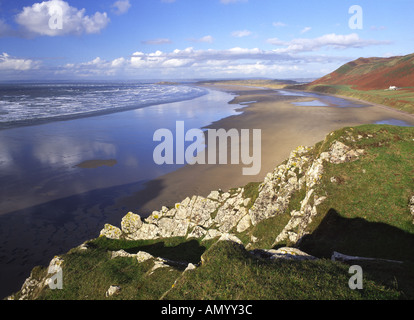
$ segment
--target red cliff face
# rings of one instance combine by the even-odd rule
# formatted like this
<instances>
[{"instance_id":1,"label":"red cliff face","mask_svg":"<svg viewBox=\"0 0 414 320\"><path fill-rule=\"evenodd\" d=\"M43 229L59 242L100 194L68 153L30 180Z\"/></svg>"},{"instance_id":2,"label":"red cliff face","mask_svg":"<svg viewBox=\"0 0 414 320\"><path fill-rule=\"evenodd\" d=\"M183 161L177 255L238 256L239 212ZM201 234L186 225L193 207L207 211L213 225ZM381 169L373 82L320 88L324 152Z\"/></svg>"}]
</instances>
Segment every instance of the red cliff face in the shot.
<instances>
[{"instance_id":1,"label":"red cliff face","mask_svg":"<svg viewBox=\"0 0 414 320\"><path fill-rule=\"evenodd\" d=\"M391 86L402 87L414 87L414 53L406 56L393 57L389 58L360 58L344 65L335 71L311 83L311 85L351 85L354 89L361 90L377 90L386 89Z\"/></svg>"}]
</instances>

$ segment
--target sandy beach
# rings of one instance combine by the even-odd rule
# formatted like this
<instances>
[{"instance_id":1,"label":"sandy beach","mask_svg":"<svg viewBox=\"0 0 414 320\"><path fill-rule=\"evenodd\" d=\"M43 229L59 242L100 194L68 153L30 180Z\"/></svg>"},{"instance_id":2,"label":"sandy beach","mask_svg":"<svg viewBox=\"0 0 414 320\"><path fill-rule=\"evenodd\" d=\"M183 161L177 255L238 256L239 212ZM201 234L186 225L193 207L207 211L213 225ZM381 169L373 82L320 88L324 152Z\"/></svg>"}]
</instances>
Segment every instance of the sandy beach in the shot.
<instances>
[{"instance_id":1,"label":"sandy beach","mask_svg":"<svg viewBox=\"0 0 414 320\"><path fill-rule=\"evenodd\" d=\"M327 134L334 130L347 126L353 126L372 123L386 119L396 119L414 125L414 117L399 111L365 102L347 99L351 105L357 102L365 107L338 108L334 107L296 106L291 103L314 100L306 97L285 96L280 95L274 90L263 88L249 87L216 83L207 85L211 89L220 90L232 93L236 97L229 103L249 103L246 107L241 109L242 114L223 119L212 124L207 128L220 129L262 129L261 162L261 168L260 173L254 176L242 175L242 165L188 165L171 173L165 175L148 183L145 189L131 196L118 199L118 203L121 203L132 210L137 209L138 214L145 216L155 210L159 210L163 205L172 206L177 202L193 195L207 196L211 191L221 189L225 191L231 188L243 186L250 182L258 182L263 180L266 175L287 158L292 150L301 145L310 146L324 139Z\"/></svg>"}]
</instances>

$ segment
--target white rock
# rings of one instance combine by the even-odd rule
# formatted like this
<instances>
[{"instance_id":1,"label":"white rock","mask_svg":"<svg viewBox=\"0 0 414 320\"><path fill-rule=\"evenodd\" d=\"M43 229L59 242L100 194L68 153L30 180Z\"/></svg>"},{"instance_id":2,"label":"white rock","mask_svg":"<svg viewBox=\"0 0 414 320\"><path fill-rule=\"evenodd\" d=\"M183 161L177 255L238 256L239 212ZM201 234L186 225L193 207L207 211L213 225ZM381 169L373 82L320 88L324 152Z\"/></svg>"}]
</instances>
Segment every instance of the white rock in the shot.
<instances>
[{"instance_id":1,"label":"white rock","mask_svg":"<svg viewBox=\"0 0 414 320\"><path fill-rule=\"evenodd\" d=\"M148 223L143 223L140 229L138 229L135 233L129 234L127 235L127 239L132 240L148 240L157 239L159 230L158 226Z\"/></svg>"},{"instance_id":2,"label":"white rock","mask_svg":"<svg viewBox=\"0 0 414 320\"><path fill-rule=\"evenodd\" d=\"M106 238L113 239L120 239L120 238L122 235L122 231L117 227L113 226L109 224L105 224L103 229L100 232L100 236L105 236Z\"/></svg>"},{"instance_id":3,"label":"white rock","mask_svg":"<svg viewBox=\"0 0 414 320\"><path fill-rule=\"evenodd\" d=\"M88 248L88 247L87 243L83 243L77 247L79 250L87 250Z\"/></svg>"},{"instance_id":4,"label":"white rock","mask_svg":"<svg viewBox=\"0 0 414 320\"><path fill-rule=\"evenodd\" d=\"M226 192L222 194L221 199L224 201L230 197L231 196L230 193Z\"/></svg>"},{"instance_id":5,"label":"white rock","mask_svg":"<svg viewBox=\"0 0 414 320\"><path fill-rule=\"evenodd\" d=\"M202 196L197 196L192 199L191 208L191 212L190 221L205 228L207 228L211 226L213 222L211 215L220 205L220 203L216 201L201 197Z\"/></svg>"},{"instance_id":6,"label":"white rock","mask_svg":"<svg viewBox=\"0 0 414 320\"><path fill-rule=\"evenodd\" d=\"M163 238L176 237L181 237L186 235L189 223L189 221L187 220L183 220L179 219L179 220L172 218L163 218L159 220L158 225L158 233L159 237Z\"/></svg>"},{"instance_id":7,"label":"white rock","mask_svg":"<svg viewBox=\"0 0 414 320\"><path fill-rule=\"evenodd\" d=\"M138 263L141 263L154 258L151 254L148 253L143 251L139 251L136 255L136 256Z\"/></svg>"},{"instance_id":8,"label":"white rock","mask_svg":"<svg viewBox=\"0 0 414 320\"><path fill-rule=\"evenodd\" d=\"M209 195L208 194L207 198L218 201L220 197L220 195L219 191L211 191Z\"/></svg>"},{"instance_id":9,"label":"white rock","mask_svg":"<svg viewBox=\"0 0 414 320\"><path fill-rule=\"evenodd\" d=\"M315 196L314 199L314 206L318 206L319 205L325 200L326 200L327 197L326 196L318 197Z\"/></svg>"},{"instance_id":10,"label":"white rock","mask_svg":"<svg viewBox=\"0 0 414 320\"><path fill-rule=\"evenodd\" d=\"M270 251L272 255L270 258L271 260L282 259L304 260L313 260L317 259L317 258L306 253L296 248L288 247L283 247L276 250L269 250L269 253Z\"/></svg>"},{"instance_id":11,"label":"white rock","mask_svg":"<svg viewBox=\"0 0 414 320\"><path fill-rule=\"evenodd\" d=\"M187 271L196 269L196 266L193 264L191 263L190 262L184 271L184 272L188 272Z\"/></svg>"},{"instance_id":12,"label":"white rock","mask_svg":"<svg viewBox=\"0 0 414 320\"><path fill-rule=\"evenodd\" d=\"M217 214L214 220L219 227L217 228L222 232L229 232L232 228L236 226L240 219L248 213L245 207L240 205L237 200L241 200L238 197L228 199L218 210Z\"/></svg>"},{"instance_id":13,"label":"white rock","mask_svg":"<svg viewBox=\"0 0 414 320\"><path fill-rule=\"evenodd\" d=\"M110 285L110 287L105 294L106 297L110 297L114 295L119 294L119 293L121 289L121 287L112 285L111 287Z\"/></svg>"},{"instance_id":14,"label":"white rock","mask_svg":"<svg viewBox=\"0 0 414 320\"><path fill-rule=\"evenodd\" d=\"M128 234L136 232L142 225L141 217L138 215L128 211L127 215L124 216L121 221L121 228L123 232Z\"/></svg>"},{"instance_id":15,"label":"white rock","mask_svg":"<svg viewBox=\"0 0 414 320\"><path fill-rule=\"evenodd\" d=\"M154 271L160 268L163 268L170 267L169 265L164 262L166 262L165 260L161 258L157 258L154 262L154 266L151 269L149 274L151 275Z\"/></svg>"},{"instance_id":16,"label":"white rock","mask_svg":"<svg viewBox=\"0 0 414 320\"><path fill-rule=\"evenodd\" d=\"M203 239L203 241L205 241L213 239L217 237L219 237L223 234L221 232L216 229L209 229L207 232L206 236Z\"/></svg>"},{"instance_id":17,"label":"white rock","mask_svg":"<svg viewBox=\"0 0 414 320\"><path fill-rule=\"evenodd\" d=\"M207 231L201 227L199 226L195 226L192 231L188 234L187 238L200 238L206 235Z\"/></svg>"},{"instance_id":18,"label":"white rock","mask_svg":"<svg viewBox=\"0 0 414 320\"><path fill-rule=\"evenodd\" d=\"M223 234L222 234L218 241L230 241L235 242L239 244L243 244L241 240L234 235L233 234L225 233Z\"/></svg>"},{"instance_id":19,"label":"white rock","mask_svg":"<svg viewBox=\"0 0 414 320\"><path fill-rule=\"evenodd\" d=\"M127 252L122 249L117 251L112 251L111 254L111 259L113 259L117 257L136 257L136 254L131 254Z\"/></svg>"},{"instance_id":20,"label":"white rock","mask_svg":"<svg viewBox=\"0 0 414 320\"><path fill-rule=\"evenodd\" d=\"M237 232L241 233L248 229L251 225L251 220L249 215L247 213L239 222L237 225Z\"/></svg>"}]
</instances>

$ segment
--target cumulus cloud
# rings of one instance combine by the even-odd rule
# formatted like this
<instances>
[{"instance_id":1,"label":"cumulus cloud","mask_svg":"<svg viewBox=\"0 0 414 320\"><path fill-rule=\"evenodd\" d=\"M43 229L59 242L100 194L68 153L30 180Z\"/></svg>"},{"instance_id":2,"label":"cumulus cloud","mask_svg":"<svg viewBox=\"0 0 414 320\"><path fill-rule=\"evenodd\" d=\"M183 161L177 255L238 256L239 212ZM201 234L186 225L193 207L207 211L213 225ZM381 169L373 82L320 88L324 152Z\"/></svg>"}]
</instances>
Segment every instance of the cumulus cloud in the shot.
<instances>
[{"instance_id":1,"label":"cumulus cloud","mask_svg":"<svg viewBox=\"0 0 414 320\"><path fill-rule=\"evenodd\" d=\"M248 30L237 30L239 31L235 31L230 34L234 37L239 37L239 38L248 36L252 34L252 32Z\"/></svg>"},{"instance_id":2,"label":"cumulus cloud","mask_svg":"<svg viewBox=\"0 0 414 320\"><path fill-rule=\"evenodd\" d=\"M283 41L276 38L268 39L267 42L274 45L279 46L284 46L284 48L280 48L275 50L276 52L281 53L296 53L314 51L323 48L345 49L348 48L361 48L369 46L385 44L389 44L389 42L387 41L365 40L360 38L358 34L354 33L346 35L338 35L333 33L331 34L327 34L317 38L310 39L306 38L302 38L294 39L290 41Z\"/></svg>"},{"instance_id":3,"label":"cumulus cloud","mask_svg":"<svg viewBox=\"0 0 414 320\"><path fill-rule=\"evenodd\" d=\"M6 53L2 53L1 55L0 53L0 70L9 71L25 71L33 69L38 68L39 64L39 63L30 59L26 59L13 57Z\"/></svg>"},{"instance_id":4,"label":"cumulus cloud","mask_svg":"<svg viewBox=\"0 0 414 320\"><path fill-rule=\"evenodd\" d=\"M77 35L98 33L107 26L110 20L105 12L103 13L97 12L91 16L85 15L85 9L79 9L72 7L66 2L62 0L51 0L33 4L32 6L24 7L22 11L16 15L15 20L23 29L27 35L56 36L72 34Z\"/></svg>"},{"instance_id":5,"label":"cumulus cloud","mask_svg":"<svg viewBox=\"0 0 414 320\"><path fill-rule=\"evenodd\" d=\"M118 0L112 5L114 13L118 15L126 14L131 6L130 1L128 0Z\"/></svg>"},{"instance_id":6,"label":"cumulus cloud","mask_svg":"<svg viewBox=\"0 0 414 320\"><path fill-rule=\"evenodd\" d=\"M77 64L68 64L58 73L62 74L82 76L113 76L118 75L134 77L144 77L149 78L155 76L175 77L185 74L188 78L195 77L246 76L273 76L298 72L306 72L309 63L322 62L326 65L330 63L342 63L347 59L341 58L311 56L301 57L280 53L275 50L263 50L256 48L243 48L237 47L224 50L209 49L205 50L196 50L192 46L182 50L178 49L171 52L156 51L151 53L145 53L138 51L127 57L122 57L112 60L105 60L98 57L88 62Z\"/></svg>"}]
</instances>

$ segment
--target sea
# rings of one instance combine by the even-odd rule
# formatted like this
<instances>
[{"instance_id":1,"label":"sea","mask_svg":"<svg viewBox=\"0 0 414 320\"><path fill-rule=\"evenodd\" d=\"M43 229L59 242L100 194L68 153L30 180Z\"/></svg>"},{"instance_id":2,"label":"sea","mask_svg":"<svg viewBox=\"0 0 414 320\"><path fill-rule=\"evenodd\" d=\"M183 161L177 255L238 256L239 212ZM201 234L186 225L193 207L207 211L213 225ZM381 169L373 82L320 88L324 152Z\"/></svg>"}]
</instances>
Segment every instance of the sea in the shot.
<instances>
[{"instance_id":1,"label":"sea","mask_svg":"<svg viewBox=\"0 0 414 320\"><path fill-rule=\"evenodd\" d=\"M72 119L76 117L110 113L141 108L148 106L192 99L206 94L207 90L198 87L181 85L161 85L156 83L134 82L61 82L57 83L51 82L38 83L34 82L21 82L19 83L0 83L0 129L12 127L19 125L28 125L53 120Z\"/></svg>"}]
</instances>

